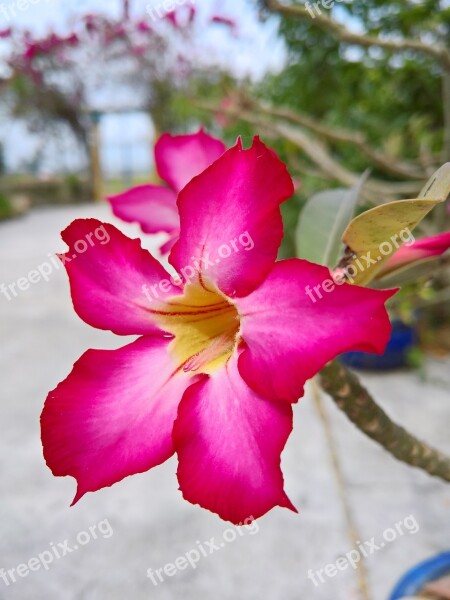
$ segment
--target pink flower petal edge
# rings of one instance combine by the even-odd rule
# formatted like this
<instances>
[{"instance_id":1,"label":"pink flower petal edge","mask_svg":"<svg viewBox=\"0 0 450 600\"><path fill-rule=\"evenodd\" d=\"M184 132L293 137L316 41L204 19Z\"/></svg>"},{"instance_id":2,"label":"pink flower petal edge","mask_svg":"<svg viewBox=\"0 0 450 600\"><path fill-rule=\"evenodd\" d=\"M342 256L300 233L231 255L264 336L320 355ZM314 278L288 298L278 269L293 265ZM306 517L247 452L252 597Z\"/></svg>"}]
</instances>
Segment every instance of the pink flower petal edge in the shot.
<instances>
[{"instance_id":1,"label":"pink flower petal edge","mask_svg":"<svg viewBox=\"0 0 450 600\"><path fill-rule=\"evenodd\" d=\"M172 136L168 133L161 136L155 146L155 159L157 170L160 176L170 186L146 185L136 186L122 193L107 197L115 216L126 222L139 223L144 233L153 234L165 231L170 236L168 240L161 248L162 255L169 251L178 237L180 225L178 211L176 204L177 193L194 177L198 175L222 155L226 151L226 146L222 141L207 134L203 129L194 134Z\"/></svg>"},{"instance_id":2,"label":"pink flower petal edge","mask_svg":"<svg viewBox=\"0 0 450 600\"><path fill-rule=\"evenodd\" d=\"M161 232L178 235L179 229L179 218L176 203L176 193L169 188L163 186L147 185L141 185L133 188L122 193L108 198L115 216L124 221L132 223L136 222L140 224L143 232L149 234L153 234Z\"/></svg>"},{"instance_id":3,"label":"pink flower petal edge","mask_svg":"<svg viewBox=\"0 0 450 600\"><path fill-rule=\"evenodd\" d=\"M167 338L144 337L118 350L89 350L76 363L70 375L53 391L49 393L41 418L42 438L46 462L55 476L71 476L77 479L78 487L73 503L77 502L84 494L112 485L130 475L145 472L167 460L173 454L172 431L178 405L184 390L196 380L178 371L167 350Z\"/></svg>"},{"instance_id":4,"label":"pink flower petal edge","mask_svg":"<svg viewBox=\"0 0 450 600\"><path fill-rule=\"evenodd\" d=\"M194 178L180 193L178 199L181 226L180 237L171 252L169 262L179 271L197 264L204 279L214 282L222 292L230 297L246 295L256 288L265 278L275 262L283 234L283 227L279 205L292 196L294 189L292 180L286 168L273 151L268 148L256 137L251 148L244 150L240 141L198 177Z\"/></svg>"},{"instance_id":5,"label":"pink flower petal edge","mask_svg":"<svg viewBox=\"0 0 450 600\"><path fill-rule=\"evenodd\" d=\"M343 352L357 350L382 353L390 337L391 325L384 303L398 290L381 291L343 284L326 293L321 285L332 278L328 269L299 259L292 259L276 263L268 277L259 288L246 297L236 299L236 305L241 318L241 335L247 347L239 358L239 369L247 384L266 398L295 402L303 395L305 383L330 361ZM320 286L322 298L314 294L314 286Z\"/></svg>"},{"instance_id":6,"label":"pink flower petal edge","mask_svg":"<svg viewBox=\"0 0 450 600\"><path fill-rule=\"evenodd\" d=\"M181 288L170 282L170 276L159 262L147 251L142 249L140 240L129 238L112 225L92 219L75 220L61 235L69 247L69 251L60 257L68 273L74 307L78 315L87 323L99 329L110 330L119 335L136 335L162 333L155 323L149 310L149 302L144 293L144 286L158 285L163 279L168 281L165 291L159 290L160 299L176 296L182 293Z\"/></svg>"},{"instance_id":7,"label":"pink flower petal edge","mask_svg":"<svg viewBox=\"0 0 450 600\"><path fill-rule=\"evenodd\" d=\"M194 134L172 136L166 133L160 137L155 146L155 157L158 174L171 188L177 192L181 191L189 182L192 178L200 174L225 152L226 147L223 142L209 135L202 128L198 133Z\"/></svg>"},{"instance_id":8,"label":"pink flower petal edge","mask_svg":"<svg viewBox=\"0 0 450 600\"><path fill-rule=\"evenodd\" d=\"M175 424L173 438L179 462L177 474L181 490L185 499L217 514L223 519L237 524L242 523L247 519L260 517L277 505L296 511L283 489L283 478L280 466L280 455L292 430L292 410L288 404L273 403L258 395L245 384L238 371L236 358L229 361L224 369L192 386L184 394Z\"/></svg>"},{"instance_id":9,"label":"pink flower petal edge","mask_svg":"<svg viewBox=\"0 0 450 600\"><path fill-rule=\"evenodd\" d=\"M404 267L411 266L415 263L423 260L430 259L440 256L446 252L450 247L450 231L433 236L427 237L417 240L411 245L404 245L391 257L377 274L377 279L385 276Z\"/></svg>"}]
</instances>

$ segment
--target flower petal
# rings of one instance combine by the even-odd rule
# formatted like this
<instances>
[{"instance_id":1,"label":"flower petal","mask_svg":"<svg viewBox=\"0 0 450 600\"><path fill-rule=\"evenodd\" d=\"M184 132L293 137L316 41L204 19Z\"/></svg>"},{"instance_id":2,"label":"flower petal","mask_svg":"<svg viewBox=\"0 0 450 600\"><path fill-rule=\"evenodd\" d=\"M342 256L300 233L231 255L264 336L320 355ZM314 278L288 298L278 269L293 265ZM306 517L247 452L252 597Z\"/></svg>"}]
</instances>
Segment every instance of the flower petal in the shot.
<instances>
[{"instance_id":1,"label":"flower petal","mask_svg":"<svg viewBox=\"0 0 450 600\"><path fill-rule=\"evenodd\" d=\"M217 284L221 291L231 297L235 295L246 295L261 283L272 267L283 235L283 229L279 205L293 194L293 184L285 165L256 137L251 148L244 151L240 141L209 168L190 182L178 197L181 226L180 238L171 253L169 260L180 274L189 266L198 264L203 276Z\"/></svg>"},{"instance_id":2,"label":"flower petal","mask_svg":"<svg viewBox=\"0 0 450 600\"><path fill-rule=\"evenodd\" d=\"M251 517L258 518L277 505L295 510L283 489L283 478L280 466L280 455L292 429L292 413L290 405L279 403L273 403L260 397L248 387L239 375L236 357L211 377L205 377L186 391L180 405L177 419L174 426L174 444L179 459L178 478L184 498L192 503L215 512L223 519L238 524Z\"/></svg>"},{"instance_id":3,"label":"flower petal","mask_svg":"<svg viewBox=\"0 0 450 600\"><path fill-rule=\"evenodd\" d=\"M69 251L60 257L68 273L74 307L78 315L87 323L96 328L110 330L120 335L149 334L161 332L152 319L149 300L145 295L145 287L155 286L165 282L165 286L158 289L158 297L162 299L183 293L180 287L170 282L170 276L160 264L148 251L143 250L139 239L130 239L113 226L93 219L75 220L62 234L62 238L69 245Z\"/></svg>"},{"instance_id":4,"label":"flower petal","mask_svg":"<svg viewBox=\"0 0 450 600\"><path fill-rule=\"evenodd\" d=\"M47 398L41 419L43 449L46 461L55 476L72 476L77 479L78 488L74 503L86 493L110 486L130 475L144 472L168 459L173 454L172 431L178 405L183 393L195 380L178 371L167 351L168 339L148 336L140 338L131 344L117 350L89 350L76 363L72 372Z\"/></svg>"},{"instance_id":5,"label":"flower petal","mask_svg":"<svg viewBox=\"0 0 450 600\"><path fill-rule=\"evenodd\" d=\"M165 255L169 253L175 244L178 239L179 235L179 231L177 231L176 234L171 235L167 241L159 248L161 255Z\"/></svg>"},{"instance_id":6,"label":"flower petal","mask_svg":"<svg viewBox=\"0 0 450 600\"><path fill-rule=\"evenodd\" d=\"M179 221L178 210L176 204L176 193L169 188L163 186L147 185L141 185L133 188L123 193L113 196L107 197L110 202L114 215L126 222L138 222L144 233L152 234L162 232L166 232L170 234L176 233L178 236L179 226Z\"/></svg>"},{"instance_id":7,"label":"flower petal","mask_svg":"<svg viewBox=\"0 0 450 600\"><path fill-rule=\"evenodd\" d=\"M219 15L213 15L210 20L211 23L213 23L225 25L233 29L237 27L237 22L233 19L225 16Z\"/></svg>"},{"instance_id":8,"label":"flower petal","mask_svg":"<svg viewBox=\"0 0 450 600\"><path fill-rule=\"evenodd\" d=\"M221 141L200 130L197 134L174 136L167 134L162 135L155 146L155 157L157 170L160 177L165 181L177 192L183 189L189 181L207 168L225 152L227 146Z\"/></svg>"},{"instance_id":9,"label":"flower petal","mask_svg":"<svg viewBox=\"0 0 450 600\"><path fill-rule=\"evenodd\" d=\"M391 257L377 274L377 280L397 270L411 265L420 261L437 257L445 253L450 247L450 232L446 232L438 235L427 237L417 240L411 245L404 245Z\"/></svg>"},{"instance_id":10,"label":"flower petal","mask_svg":"<svg viewBox=\"0 0 450 600\"><path fill-rule=\"evenodd\" d=\"M327 268L303 260L293 259L277 263L263 284L249 296L237 300L236 304L241 320L241 335L247 346L239 360L240 373L250 387L266 398L295 402L302 396L304 383L312 377L328 362L345 351L358 350L382 353L390 337L391 326L384 304L397 290L378 291L345 284L335 286Z\"/></svg>"}]
</instances>

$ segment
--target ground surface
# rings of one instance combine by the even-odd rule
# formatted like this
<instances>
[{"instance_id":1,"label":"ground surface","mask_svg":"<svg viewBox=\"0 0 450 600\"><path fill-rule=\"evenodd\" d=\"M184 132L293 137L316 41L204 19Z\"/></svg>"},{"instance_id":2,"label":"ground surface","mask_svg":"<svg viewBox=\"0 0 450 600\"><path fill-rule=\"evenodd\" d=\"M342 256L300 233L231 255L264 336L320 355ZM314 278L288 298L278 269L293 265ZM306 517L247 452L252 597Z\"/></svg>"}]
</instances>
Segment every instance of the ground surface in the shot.
<instances>
[{"instance_id":1,"label":"ground surface","mask_svg":"<svg viewBox=\"0 0 450 600\"><path fill-rule=\"evenodd\" d=\"M146 474L129 478L109 489L89 495L73 508L68 508L75 491L74 480L54 478L43 461L39 437L39 417L46 393L68 374L75 359L88 347L114 348L125 342L109 333L95 331L79 320L71 306L65 273L55 270L48 281L35 284L10 302L0 295L0 464L0 568L11 569L67 541L72 548L79 537L84 543L90 526L101 524L96 538L54 562L8 585L0 578L0 600L171 600L175 599L258 600L350 600L359 598L357 573L349 568L315 587L307 576L308 570L318 571L352 550L323 428L309 392L295 409L295 428L282 458L288 495L300 510L300 515L278 508L259 521L259 531L252 529L232 542L229 526L213 515L183 501L177 489L174 460ZM324 403L331 420L348 495L361 542L374 541L385 545L367 559L371 600L384 600L400 575L414 563L450 548L450 486L400 464L359 433L327 399ZM394 418L450 454L450 363L430 361L425 382L414 373L363 376L364 382ZM99 216L112 221L106 206L39 210L21 220L0 223L0 283L12 283L49 259L49 254L64 249L58 234L76 216ZM214 537L220 549L199 562L196 569L189 567L155 586L147 576L147 569L159 569ZM383 532L406 518L405 533L389 543L383 541Z\"/></svg>"}]
</instances>

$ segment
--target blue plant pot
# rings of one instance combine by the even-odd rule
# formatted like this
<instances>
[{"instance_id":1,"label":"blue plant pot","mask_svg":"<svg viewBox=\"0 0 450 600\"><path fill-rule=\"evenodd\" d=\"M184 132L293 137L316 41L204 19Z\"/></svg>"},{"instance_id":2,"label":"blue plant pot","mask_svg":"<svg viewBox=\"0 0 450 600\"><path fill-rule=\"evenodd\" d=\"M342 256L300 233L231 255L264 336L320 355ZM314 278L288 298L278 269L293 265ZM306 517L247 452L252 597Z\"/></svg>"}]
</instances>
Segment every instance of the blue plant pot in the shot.
<instances>
[{"instance_id":1,"label":"blue plant pot","mask_svg":"<svg viewBox=\"0 0 450 600\"><path fill-rule=\"evenodd\" d=\"M392 322L392 332L390 340L383 355L378 355L366 352L349 352L342 355L339 359L347 366L367 370L387 370L400 368L408 366L408 358L409 352L417 345L417 334L415 328L397 320Z\"/></svg>"},{"instance_id":2,"label":"blue plant pot","mask_svg":"<svg viewBox=\"0 0 450 600\"><path fill-rule=\"evenodd\" d=\"M427 560L412 568L399 582L390 596L388 600L400 600L403 598L412 597L418 594L426 584L450 574L450 552L446 552Z\"/></svg>"}]
</instances>

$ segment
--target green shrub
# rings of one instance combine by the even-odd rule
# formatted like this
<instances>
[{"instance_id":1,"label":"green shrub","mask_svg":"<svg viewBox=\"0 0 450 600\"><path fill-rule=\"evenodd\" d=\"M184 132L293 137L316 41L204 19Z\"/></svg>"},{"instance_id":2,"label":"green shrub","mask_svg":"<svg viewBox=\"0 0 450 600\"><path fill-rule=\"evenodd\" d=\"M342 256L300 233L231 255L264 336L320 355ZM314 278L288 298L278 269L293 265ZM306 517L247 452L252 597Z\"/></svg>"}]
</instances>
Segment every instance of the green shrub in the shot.
<instances>
[{"instance_id":1,"label":"green shrub","mask_svg":"<svg viewBox=\"0 0 450 600\"><path fill-rule=\"evenodd\" d=\"M0 192L0 219L10 218L13 214L13 207L10 201L6 195L4 193Z\"/></svg>"}]
</instances>

